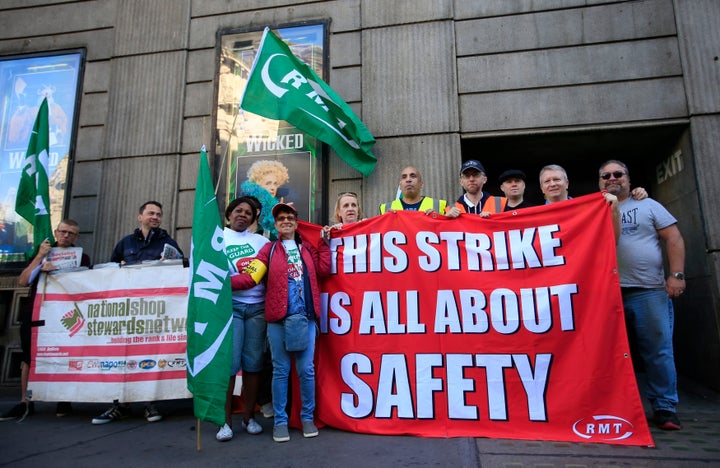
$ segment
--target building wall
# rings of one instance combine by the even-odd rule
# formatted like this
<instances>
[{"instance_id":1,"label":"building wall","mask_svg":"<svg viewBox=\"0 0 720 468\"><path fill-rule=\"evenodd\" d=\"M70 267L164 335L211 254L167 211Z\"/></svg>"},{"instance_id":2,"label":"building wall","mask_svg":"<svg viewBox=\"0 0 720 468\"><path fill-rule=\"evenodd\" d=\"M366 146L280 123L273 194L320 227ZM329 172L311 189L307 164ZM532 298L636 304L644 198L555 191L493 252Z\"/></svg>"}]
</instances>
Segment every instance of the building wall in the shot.
<instances>
[{"instance_id":1,"label":"building wall","mask_svg":"<svg viewBox=\"0 0 720 468\"><path fill-rule=\"evenodd\" d=\"M365 215L375 215L378 204L394 197L399 170L408 163L417 166L425 176L425 194L452 199L458 195L457 175L463 140L683 124L689 130L678 146L689 160L681 177L655 188L676 213L693 213L680 221L694 227L688 295L678 302L678 366L694 377L720 388L720 336L718 317L720 265L720 225L711 214L720 201L720 191L715 184L720 137L720 66L717 59L720 30L720 2L709 0L548 0L544 1L376 0L294 1L284 0L97 0L78 1L4 0L0 5L0 55L85 47L87 52L68 214L80 222L83 234L79 242L97 262L107 261L114 242L135 228L137 206L151 198L165 204L165 226L188 252L198 154L203 143L213 149L213 99L215 91L217 30L229 28L249 28L320 19L330 19L329 83L356 111L376 137L377 170L366 180L335 157L329 160L330 201L338 191L352 190L361 194Z\"/></svg>"}]
</instances>

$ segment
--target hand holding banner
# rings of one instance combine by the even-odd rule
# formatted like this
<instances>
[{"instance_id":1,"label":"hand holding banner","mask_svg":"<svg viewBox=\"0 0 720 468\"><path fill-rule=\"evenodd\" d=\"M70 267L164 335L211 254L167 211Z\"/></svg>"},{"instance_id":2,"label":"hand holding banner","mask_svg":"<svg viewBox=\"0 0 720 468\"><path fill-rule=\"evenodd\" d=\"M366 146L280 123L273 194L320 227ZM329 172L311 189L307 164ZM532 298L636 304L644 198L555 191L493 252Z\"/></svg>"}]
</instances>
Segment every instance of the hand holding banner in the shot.
<instances>
[{"instance_id":1,"label":"hand holding banner","mask_svg":"<svg viewBox=\"0 0 720 468\"><path fill-rule=\"evenodd\" d=\"M639 445L653 445L633 372L626 335L609 207L599 193L556 204L494 215L487 219L467 214L455 219L429 217L417 212L390 213L343 227L331 240L332 274L323 287L325 304L317 347L318 417L331 427L367 433L452 437L491 437Z\"/></svg>"}]
</instances>

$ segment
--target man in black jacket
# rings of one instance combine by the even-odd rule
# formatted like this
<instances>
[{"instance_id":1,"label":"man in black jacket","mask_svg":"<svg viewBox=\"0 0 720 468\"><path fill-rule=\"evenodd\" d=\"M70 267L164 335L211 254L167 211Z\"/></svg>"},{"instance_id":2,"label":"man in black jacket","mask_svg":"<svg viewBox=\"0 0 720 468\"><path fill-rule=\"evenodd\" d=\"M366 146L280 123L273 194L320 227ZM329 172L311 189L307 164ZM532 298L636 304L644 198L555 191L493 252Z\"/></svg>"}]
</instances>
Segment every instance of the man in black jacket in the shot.
<instances>
[{"instance_id":1,"label":"man in black jacket","mask_svg":"<svg viewBox=\"0 0 720 468\"><path fill-rule=\"evenodd\" d=\"M172 254L182 258L183 253L175 240L160 226L162 219L162 205L156 201L149 201L140 206L137 219L140 225L134 232L120 240L113 250L111 261L126 265L167 258L165 254L167 246L173 247L177 251ZM132 413L128 403L122 404L116 399L110 408L92 420L93 424L105 424L128 417ZM144 415L148 422L160 421L162 416L153 403L149 402L145 404Z\"/></svg>"},{"instance_id":2,"label":"man in black jacket","mask_svg":"<svg viewBox=\"0 0 720 468\"><path fill-rule=\"evenodd\" d=\"M137 219L140 225L134 232L120 240L113 250L111 261L123 264L132 264L164 258L163 253L166 244L173 247L181 257L182 252L177 243L160 225L162 220L162 205L155 201L149 201L141 205Z\"/></svg>"}]
</instances>

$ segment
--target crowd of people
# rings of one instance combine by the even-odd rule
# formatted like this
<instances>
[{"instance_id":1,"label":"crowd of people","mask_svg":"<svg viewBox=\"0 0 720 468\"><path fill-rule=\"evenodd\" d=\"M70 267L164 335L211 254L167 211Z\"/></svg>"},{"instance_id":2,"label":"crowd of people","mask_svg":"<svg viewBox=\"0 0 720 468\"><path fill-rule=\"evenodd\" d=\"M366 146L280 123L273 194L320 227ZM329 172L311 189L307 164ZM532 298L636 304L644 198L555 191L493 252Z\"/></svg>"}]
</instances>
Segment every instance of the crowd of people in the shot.
<instances>
[{"instance_id":1,"label":"crowd of people","mask_svg":"<svg viewBox=\"0 0 720 468\"><path fill-rule=\"evenodd\" d=\"M254 419L269 349L271 360L271 391L274 441L283 442L290 440L287 409L290 368L294 357L299 381L301 400L300 415L303 437L316 437L319 432L314 422L315 398L314 354L320 313L320 292L317 279L330 273L329 241L333 232L362 219L362 211L357 193L343 192L337 195L332 222L322 228L320 235L324 242L306 238L298 232L298 212L291 202L274 198L269 207L249 193L231 201L225 211L227 226L224 233L232 287L234 350L225 406L225 423L216 434L217 441L227 441L233 438L232 401L236 375L242 370L244 405L241 428L250 434L260 434L263 427ZM620 161L610 160L601 165L598 175L599 187L612 211L623 302L627 324L637 337L639 354L648 375L647 397L653 407L655 423L662 429L679 430L682 426L675 412L678 401L672 343L673 323L673 299L685 292L684 244L675 218L640 187L631 191L628 167ZM423 176L416 167L408 166L400 171L398 197L379 206L380 215L403 210L417 211L454 218L464 215L477 215L483 218L532 206L524 197L527 176L521 169L509 169L501 173L497 181L504 196L492 195L482 189L489 178L483 165L477 160L467 160L460 166L459 183L463 192L454 203L423 195ZM139 228L119 242L112 254L112 261L126 264L161 258L164 244L170 244L182 255L178 245L161 226L162 204L152 201L142 205L138 216ZM569 181L566 171L559 165L547 165L539 173L539 183L547 205L568 200ZM32 402L26 401L27 371L30 360L30 311L23 316L23 360L22 401L0 420L18 419L32 413ZM38 272L53 270L53 264L44 260L52 246L46 241L20 276L20 284L31 286L31 296L35 294ZM265 164L249 171L249 181L262 185L275 197L278 180L287 181L287 172L277 176L275 167ZM71 247L79 234L77 222L64 219L55 232L58 247ZM129 406L116 401L107 411L92 420L93 424L102 424L124 418L130 414ZM150 423L161 420L162 416L152 403L146 403L144 415ZM57 415L61 416L71 411L69 403L58 403ZM662 248L664 243L671 273L664 274ZM275 182L260 179L264 169L274 177ZM272 219L272 229L266 224L261 219ZM271 241L267 238L270 231L276 234ZM83 266L91 262L83 255Z\"/></svg>"}]
</instances>

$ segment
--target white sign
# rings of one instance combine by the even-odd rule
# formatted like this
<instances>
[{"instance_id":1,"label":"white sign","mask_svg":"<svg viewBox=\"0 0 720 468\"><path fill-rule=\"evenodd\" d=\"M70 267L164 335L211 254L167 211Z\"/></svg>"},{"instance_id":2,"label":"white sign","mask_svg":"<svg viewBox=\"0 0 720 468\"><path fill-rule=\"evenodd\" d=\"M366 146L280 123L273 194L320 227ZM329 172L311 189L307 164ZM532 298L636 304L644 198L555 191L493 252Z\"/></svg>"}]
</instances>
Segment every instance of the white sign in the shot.
<instances>
[{"instance_id":1,"label":"white sign","mask_svg":"<svg viewBox=\"0 0 720 468\"><path fill-rule=\"evenodd\" d=\"M116 399L125 402L188 398L192 397L186 387L186 336L188 272L180 265L74 271L40 276L32 319L45 324L33 329L32 361L29 388L35 401L110 402Z\"/></svg>"}]
</instances>

